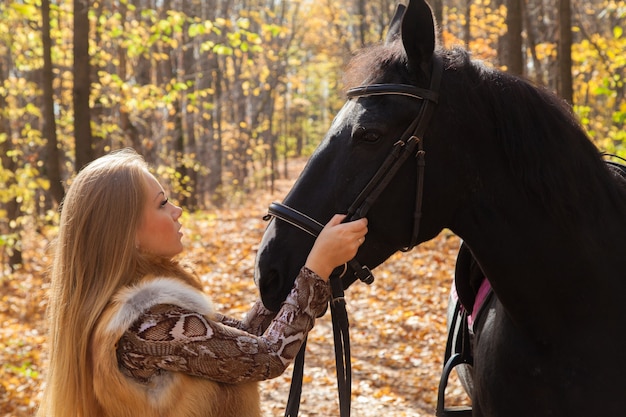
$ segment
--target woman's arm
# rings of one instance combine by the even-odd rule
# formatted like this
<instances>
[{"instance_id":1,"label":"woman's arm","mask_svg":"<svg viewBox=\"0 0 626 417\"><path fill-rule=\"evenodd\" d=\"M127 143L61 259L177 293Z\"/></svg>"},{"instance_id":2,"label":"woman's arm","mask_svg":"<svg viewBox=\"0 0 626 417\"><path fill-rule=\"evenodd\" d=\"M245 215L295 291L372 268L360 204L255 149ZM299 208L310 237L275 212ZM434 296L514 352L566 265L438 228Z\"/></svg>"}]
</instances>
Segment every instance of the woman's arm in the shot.
<instances>
[{"instance_id":1,"label":"woman's arm","mask_svg":"<svg viewBox=\"0 0 626 417\"><path fill-rule=\"evenodd\" d=\"M128 329L118 343L117 355L123 371L141 381L146 382L163 371L183 372L227 383L262 380L279 376L295 357L313 324L316 317L324 311L330 295L330 288L327 281L333 269L354 257L367 232L367 219L361 219L346 223L341 223L345 216L336 214L327 224L317 238L295 282L294 286L276 316L265 331L259 336L208 318L198 313L174 305L158 305L149 310Z\"/></svg>"},{"instance_id":2,"label":"woman's arm","mask_svg":"<svg viewBox=\"0 0 626 417\"><path fill-rule=\"evenodd\" d=\"M272 319L276 316L276 312L266 309L259 298L245 316L244 320L240 320L217 313L213 316L214 321L221 323L227 326L235 328L256 335L261 335L267 328L271 322Z\"/></svg>"},{"instance_id":3,"label":"woman's arm","mask_svg":"<svg viewBox=\"0 0 626 417\"><path fill-rule=\"evenodd\" d=\"M118 359L125 373L145 383L163 371L182 372L226 383L237 383L247 381L257 381L279 376L295 357L308 332L313 326L315 318L325 310L330 294L329 284L307 268L302 268L292 290L265 332L259 336L214 320L210 320L199 314L173 305L160 305L152 308L131 326L118 343Z\"/></svg>"}]
</instances>

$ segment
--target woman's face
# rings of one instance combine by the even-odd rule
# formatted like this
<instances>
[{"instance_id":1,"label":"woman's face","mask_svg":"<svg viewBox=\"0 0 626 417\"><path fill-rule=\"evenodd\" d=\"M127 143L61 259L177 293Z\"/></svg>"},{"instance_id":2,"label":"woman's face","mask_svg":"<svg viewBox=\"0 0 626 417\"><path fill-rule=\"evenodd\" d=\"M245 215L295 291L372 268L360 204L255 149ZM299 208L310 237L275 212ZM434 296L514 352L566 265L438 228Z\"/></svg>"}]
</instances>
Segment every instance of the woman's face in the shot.
<instances>
[{"instance_id":1,"label":"woman's face","mask_svg":"<svg viewBox=\"0 0 626 417\"><path fill-rule=\"evenodd\" d=\"M168 199L163 189L157 180L149 172L145 171L144 179L147 192L147 198L144 204L143 210L136 234L136 242L139 249L143 252L159 256L170 258L181 252L183 248L181 241L182 234L180 231L181 225L178 221L182 213L182 209L168 201Z\"/></svg>"}]
</instances>

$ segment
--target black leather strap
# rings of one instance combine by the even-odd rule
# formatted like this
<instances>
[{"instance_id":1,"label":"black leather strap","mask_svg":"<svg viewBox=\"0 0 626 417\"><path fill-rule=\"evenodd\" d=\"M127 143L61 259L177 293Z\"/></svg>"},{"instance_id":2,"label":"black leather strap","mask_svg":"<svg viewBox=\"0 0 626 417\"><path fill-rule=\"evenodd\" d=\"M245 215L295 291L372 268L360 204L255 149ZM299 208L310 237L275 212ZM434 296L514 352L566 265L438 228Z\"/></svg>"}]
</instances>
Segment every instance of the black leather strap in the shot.
<instances>
[{"instance_id":1,"label":"black leather strap","mask_svg":"<svg viewBox=\"0 0 626 417\"><path fill-rule=\"evenodd\" d=\"M370 84L349 89L346 94L348 98L373 96L376 95L402 95L413 98L426 100L437 103L438 101L438 91L420 88L412 85L404 84Z\"/></svg>"},{"instance_id":2,"label":"black leather strap","mask_svg":"<svg viewBox=\"0 0 626 417\"><path fill-rule=\"evenodd\" d=\"M268 220L272 217L276 217L298 228L315 237L317 237L323 228L324 225L304 214L292 208L279 203L274 202L269 205L268 213L263 219Z\"/></svg>"},{"instance_id":3,"label":"black leather strap","mask_svg":"<svg viewBox=\"0 0 626 417\"><path fill-rule=\"evenodd\" d=\"M349 331L349 325L344 294L344 285L342 281L342 271L339 267L332 275L330 279L332 298L330 303L332 320L337 378L340 412L341 417L349 417L351 405L351 365ZM323 225L310 217L290 207L275 202L270 204L265 220L275 217L292 225L316 237L323 230ZM306 338L295 359L289 395L284 417L297 417L301 398L303 379L306 344ZM373 279L368 268L360 265L355 259L348 263L358 277L365 281Z\"/></svg>"},{"instance_id":4,"label":"black leather strap","mask_svg":"<svg viewBox=\"0 0 626 417\"><path fill-rule=\"evenodd\" d=\"M344 294L344 289L339 275L335 274L331 276L330 281L332 292L332 298L330 303L333 329L333 333L338 393L341 417L349 417L351 408L351 358L349 332L349 323Z\"/></svg>"},{"instance_id":5,"label":"black leather strap","mask_svg":"<svg viewBox=\"0 0 626 417\"><path fill-rule=\"evenodd\" d=\"M264 216L264 220L268 220L275 217L286 222L315 237L319 235L324 226L322 224L308 216L290 207L277 202L272 202L268 209L268 214ZM367 284L373 283L374 279L373 275L368 267L360 264L356 259L351 259L347 264L356 278L350 279L346 279L343 283L344 290L357 278ZM348 214L344 222L357 219Z\"/></svg>"},{"instance_id":6,"label":"black leather strap","mask_svg":"<svg viewBox=\"0 0 626 417\"><path fill-rule=\"evenodd\" d=\"M292 374L292 380L289 393L288 400L285 411L284 417L297 417L298 415L301 398L303 378L306 347L307 340L306 337L294 361L294 366Z\"/></svg>"}]
</instances>

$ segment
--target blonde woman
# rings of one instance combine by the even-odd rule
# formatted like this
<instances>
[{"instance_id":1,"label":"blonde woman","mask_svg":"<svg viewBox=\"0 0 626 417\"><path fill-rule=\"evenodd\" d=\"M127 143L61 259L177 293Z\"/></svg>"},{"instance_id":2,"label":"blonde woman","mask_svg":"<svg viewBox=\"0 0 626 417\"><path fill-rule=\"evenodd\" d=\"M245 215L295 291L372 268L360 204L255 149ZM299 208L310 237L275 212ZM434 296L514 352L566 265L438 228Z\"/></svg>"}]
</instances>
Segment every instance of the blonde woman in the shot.
<instances>
[{"instance_id":1,"label":"blonde woman","mask_svg":"<svg viewBox=\"0 0 626 417\"><path fill-rule=\"evenodd\" d=\"M180 217L182 210L172 203L141 157L132 150L121 150L100 158L83 169L72 182L62 207L59 235L55 250L49 307L49 332L50 360L43 400L38 415L42 417L201 417L255 417L260 415L259 399L256 382L280 375L293 359L317 315L323 312L329 296L328 277L332 270L354 256L367 231L366 219L340 225L343 216L335 215L318 237L287 299L277 314L268 312L258 300L242 322L213 312L209 298L201 290L200 280L173 259L183 250Z\"/></svg>"}]
</instances>

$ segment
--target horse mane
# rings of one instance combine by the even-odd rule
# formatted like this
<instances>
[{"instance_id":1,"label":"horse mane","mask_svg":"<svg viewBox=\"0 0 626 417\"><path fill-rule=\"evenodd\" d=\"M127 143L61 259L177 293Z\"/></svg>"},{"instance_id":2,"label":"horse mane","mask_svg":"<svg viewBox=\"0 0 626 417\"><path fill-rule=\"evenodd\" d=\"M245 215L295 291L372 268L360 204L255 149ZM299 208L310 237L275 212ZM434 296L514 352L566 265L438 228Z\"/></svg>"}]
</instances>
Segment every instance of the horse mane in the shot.
<instances>
[{"instance_id":1,"label":"horse mane","mask_svg":"<svg viewBox=\"0 0 626 417\"><path fill-rule=\"evenodd\" d=\"M456 49L456 56L464 56L467 70L480 80L478 94L483 96L485 107L481 111L488 109L497 134L497 139L507 160L511 175L516 181L519 187L531 200L541 202L556 221L581 221L594 213L599 214L606 202L596 198L599 190L604 189L614 202L623 206L624 196L604 163L600 152L589 138L567 102L549 90L521 77L486 67L479 62L470 60L468 52Z\"/></svg>"}]
</instances>

